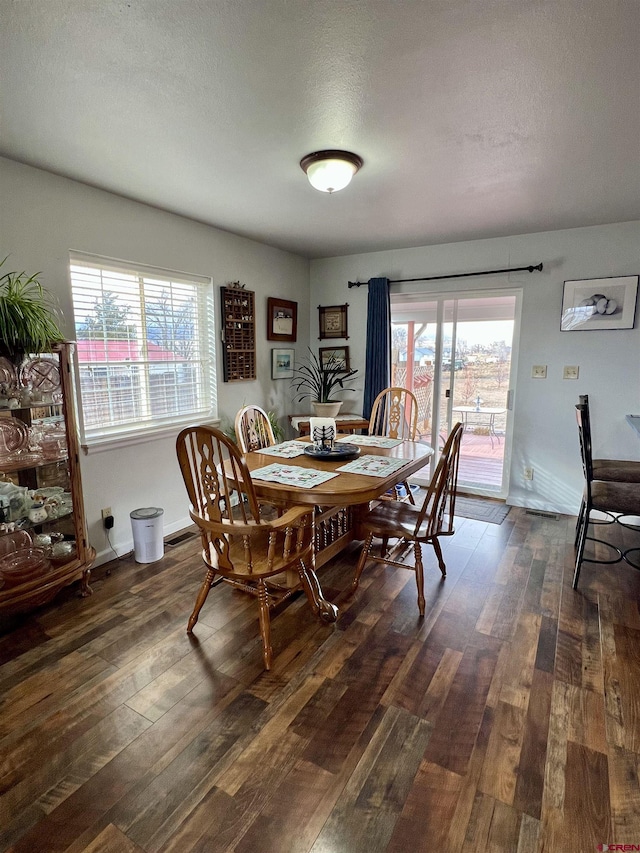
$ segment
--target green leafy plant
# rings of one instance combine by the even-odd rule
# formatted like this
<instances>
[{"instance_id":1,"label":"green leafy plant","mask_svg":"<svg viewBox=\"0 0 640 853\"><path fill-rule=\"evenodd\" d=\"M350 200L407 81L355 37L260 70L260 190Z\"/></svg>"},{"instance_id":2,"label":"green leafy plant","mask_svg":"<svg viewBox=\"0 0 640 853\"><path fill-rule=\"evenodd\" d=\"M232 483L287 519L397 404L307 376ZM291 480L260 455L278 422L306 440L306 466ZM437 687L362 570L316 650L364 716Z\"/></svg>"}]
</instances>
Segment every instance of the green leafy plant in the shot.
<instances>
[{"instance_id":1,"label":"green leafy plant","mask_svg":"<svg viewBox=\"0 0 640 853\"><path fill-rule=\"evenodd\" d=\"M343 362L332 357L327 362L324 369L319 359L311 349L309 349L310 357L304 359L302 363L294 368L294 378L291 383L296 393L295 401L299 402L307 398L314 402L331 402L338 391L353 391L345 384L357 374L357 368L345 371Z\"/></svg>"},{"instance_id":2,"label":"green leafy plant","mask_svg":"<svg viewBox=\"0 0 640 853\"><path fill-rule=\"evenodd\" d=\"M44 288L38 279L39 273L29 276L24 272L11 271L0 274L0 353L8 358L14 363L19 363L26 354L48 351L52 343L65 339L58 325L60 314L55 297ZM0 268L7 261L6 256L0 263Z\"/></svg>"}]
</instances>

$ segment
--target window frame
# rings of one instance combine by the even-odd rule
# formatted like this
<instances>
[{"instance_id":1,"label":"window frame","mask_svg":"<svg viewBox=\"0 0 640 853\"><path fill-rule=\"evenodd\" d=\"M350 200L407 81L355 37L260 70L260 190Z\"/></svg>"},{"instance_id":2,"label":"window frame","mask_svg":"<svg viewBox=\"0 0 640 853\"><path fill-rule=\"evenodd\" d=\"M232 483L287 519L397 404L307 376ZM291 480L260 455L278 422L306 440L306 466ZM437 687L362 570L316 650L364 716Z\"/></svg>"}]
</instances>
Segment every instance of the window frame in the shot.
<instances>
[{"instance_id":1,"label":"window frame","mask_svg":"<svg viewBox=\"0 0 640 853\"><path fill-rule=\"evenodd\" d=\"M76 334L82 323L79 293L81 285L74 277L73 267L83 267L97 270L101 283L105 272L115 275L121 274L137 277L140 288L140 324L148 307L149 300L144 291L146 286L150 289L160 282L167 282L171 297L173 286L193 287L196 298L196 315L197 331L194 339L197 345L197 362L201 370L201 375L194 385L194 391L204 404L185 411L160 417L148 412L143 422L132 412L130 419L119 425L112 422L105 426L88 428L85 422L81 376L82 367L93 363L100 368L111 362L85 360L81 362L76 344L74 356L74 381L80 441L84 453L111 449L176 435L182 427L195 422L217 424L217 374L215 328L215 309L212 278L204 276L155 267L149 265L69 250L69 276L74 327ZM154 361L148 357L131 362L144 370L141 386L146 386ZM103 286L95 290L95 297L107 289ZM146 352L148 341L146 337L140 352ZM143 403L149 405L152 397L148 394ZM135 405L134 392L130 404Z\"/></svg>"}]
</instances>

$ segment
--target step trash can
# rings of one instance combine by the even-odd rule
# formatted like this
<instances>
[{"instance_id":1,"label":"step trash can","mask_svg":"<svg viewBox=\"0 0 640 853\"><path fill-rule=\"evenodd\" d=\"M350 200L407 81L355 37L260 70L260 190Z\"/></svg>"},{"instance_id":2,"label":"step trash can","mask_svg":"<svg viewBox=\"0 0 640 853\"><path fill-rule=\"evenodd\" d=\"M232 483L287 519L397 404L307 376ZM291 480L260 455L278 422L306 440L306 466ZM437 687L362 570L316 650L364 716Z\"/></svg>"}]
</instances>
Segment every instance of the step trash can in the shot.
<instances>
[{"instance_id":1,"label":"step trash can","mask_svg":"<svg viewBox=\"0 0 640 853\"><path fill-rule=\"evenodd\" d=\"M164 509L156 507L147 507L133 510L130 514L133 536L135 561L141 563L150 563L161 559L164 554L163 523Z\"/></svg>"}]
</instances>

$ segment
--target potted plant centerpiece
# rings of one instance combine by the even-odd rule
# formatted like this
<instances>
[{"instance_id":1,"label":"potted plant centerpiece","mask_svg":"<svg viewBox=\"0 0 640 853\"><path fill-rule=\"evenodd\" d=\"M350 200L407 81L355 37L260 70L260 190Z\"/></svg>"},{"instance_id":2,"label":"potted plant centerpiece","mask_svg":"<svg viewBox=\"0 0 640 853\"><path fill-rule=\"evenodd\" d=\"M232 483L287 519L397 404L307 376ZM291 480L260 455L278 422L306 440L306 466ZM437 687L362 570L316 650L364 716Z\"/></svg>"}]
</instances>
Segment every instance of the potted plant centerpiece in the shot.
<instances>
[{"instance_id":1,"label":"potted plant centerpiece","mask_svg":"<svg viewBox=\"0 0 640 853\"><path fill-rule=\"evenodd\" d=\"M310 357L304 359L302 363L294 368L294 378L292 382L292 386L296 392L295 401L299 402L308 398L315 415L319 417L335 417L338 413L342 404L342 400L335 400L334 395L340 391L352 391L345 384L357 374L357 369L345 369L344 361L330 357L323 365L313 351L309 349Z\"/></svg>"},{"instance_id":2,"label":"potted plant centerpiece","mask_svg":"<svg viewBox=\"0 0 640 853\"><path fill-rule=\"evenodd\" d=\"M65 340L58 325L59 311L54 296L44 288L38 279L38 274L29 276L24 272L5 272L0 275L0 355L9 360L19 377L19 368L25 356L48 351L53 343ZM0 267L6 262L6 258L0 263Z\"/></svg>"}]
</instances>

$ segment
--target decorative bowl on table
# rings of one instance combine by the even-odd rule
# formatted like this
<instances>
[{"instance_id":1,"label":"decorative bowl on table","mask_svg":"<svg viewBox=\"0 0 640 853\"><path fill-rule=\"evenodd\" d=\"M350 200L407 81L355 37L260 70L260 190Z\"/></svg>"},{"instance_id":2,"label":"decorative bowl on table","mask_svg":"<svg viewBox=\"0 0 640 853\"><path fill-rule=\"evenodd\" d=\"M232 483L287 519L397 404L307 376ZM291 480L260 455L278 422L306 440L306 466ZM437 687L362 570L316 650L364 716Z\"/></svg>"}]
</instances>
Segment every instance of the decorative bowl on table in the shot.
<instances>
[{"instance_id":1,"label":"decorative bowl on table","mask_svg":"<svg viewBox=\"0 0 640 853\"><path fill-rule=\"evenodd\" d=\"M356 458L360 453L360 449L357 445L346 443L333 444L333 447L327 446L318 446L311 444L305 447L304 454L314 459L327 461L346 460Z\"/></svg>"}]
</instances>

